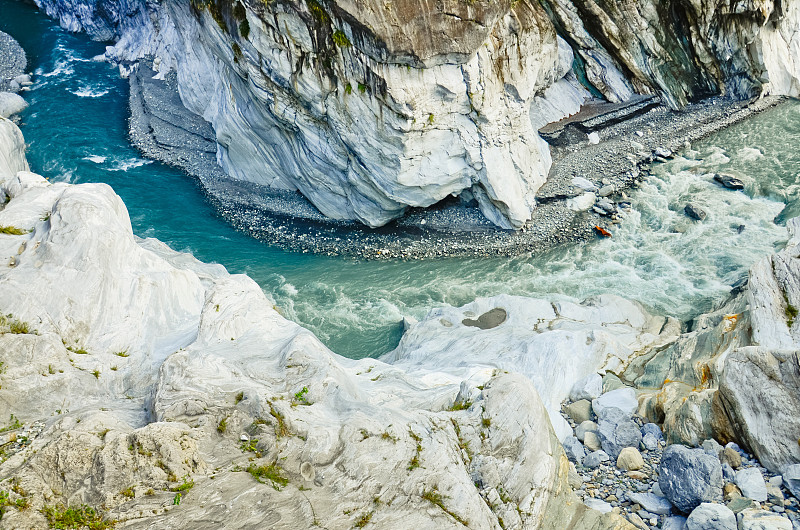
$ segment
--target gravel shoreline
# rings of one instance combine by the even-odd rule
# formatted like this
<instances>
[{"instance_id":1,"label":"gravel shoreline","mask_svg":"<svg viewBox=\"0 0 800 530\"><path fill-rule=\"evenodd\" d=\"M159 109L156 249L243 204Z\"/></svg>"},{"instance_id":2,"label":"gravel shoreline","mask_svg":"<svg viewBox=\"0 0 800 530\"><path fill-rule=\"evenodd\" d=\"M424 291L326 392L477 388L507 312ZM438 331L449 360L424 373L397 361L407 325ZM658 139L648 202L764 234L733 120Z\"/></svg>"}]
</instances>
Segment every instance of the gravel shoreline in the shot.
<instances>
[{"instance_id":1,"label":"gravel shoreline","mask_svg":"<svg viewBox=\"0 0 800 530\"><path fill-rule=\"evenodd\" d=\"M216 148L213 131L209 124L183 107L178 96L174 72L163 81L151 79L154 74L146 62L141 62L130 75L130 139L144 156L179 168L197 179L219 213L235 227L256 238L289 250L366 259L418 259L452 257L477 257L530 255L545 252L561 245L586 241L598 236L595 225L610 230L617 219L617 202L624 199L622 193L645 178L648 165L695 141L778 104L786 99L774 97L742 102L714 98L692 105L682 112L675 112L659 104L617 123L614 111L607 127L595 115L584 122L594 127L600 143L592 145L579 136L576 141L552 148L554 164L547 182L537 193L539 204L526 228L517 232L497 229L477 209L453 199L427 209L410 209L404 217L378 229L371 229L354 222L337 222L325 218L297 192L277 192L256 185L230 180L216 163ZM572 182L576 176L588 180L607 209L594 207L580 213L570 208L567 201L587 192Z\"/></svg>"},{"instance_id":2,"label":"gravel shoreline","mask_svg":"<svg viewBox=\"0 0 800 530\"><path fill-rule=\"evenodd\" d=\"M20 90L20 85L14 83L14 79L24 74L27 63L25 52L14 38L0 30L0 92L8 91L15 92Z\"/></svg>"}]
</instances>

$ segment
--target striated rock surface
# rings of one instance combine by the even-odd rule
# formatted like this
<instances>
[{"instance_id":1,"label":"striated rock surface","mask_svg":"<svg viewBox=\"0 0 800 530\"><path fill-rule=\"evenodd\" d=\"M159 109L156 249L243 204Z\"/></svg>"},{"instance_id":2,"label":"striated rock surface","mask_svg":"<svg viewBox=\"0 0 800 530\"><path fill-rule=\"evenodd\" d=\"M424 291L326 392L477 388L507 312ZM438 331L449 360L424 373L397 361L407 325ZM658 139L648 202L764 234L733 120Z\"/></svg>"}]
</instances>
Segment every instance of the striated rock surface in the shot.
<instances>
[{"instance_id":1,"label":"striated rock surface","mask_svg":"<svg viewBox=\"0 0 800 530\"><path fill-rule=\"evenodd\" d=\"M577 112L591 94L615 103L629 100L636 94L658 93L673 109L701 96L722 93L744 98L765 93L799 95L797 52L800 11L796 3L765 0L735 4L713 1L590 2L582 0L441 2L437 4L366 1L280 2L230 1L149 3L142 0L38 0L38 4L70 30L85 30L98 39L118 41L105 55L128 71L132 61L151 56L160 77L175 69L184 105L213 124L218 145L217 160L231 178L283 190L298 190L330 219L354 219L370 226L380 226L400 216L409 207L427 207L451 195L477 201L486 217L502 228L522 228L529 219L551 166L550 150L536 132L540 127Z\"/></svg>"},{"instance_id":2,"label":"striated rock surface","mask_svg":"<svg viewBox=\"0 0 800 530\"><path fill-rule=\"evenodd\" d=\"M629 528L617 515L594 512L576 500L568 484L569 466L533 383L523 375L489 370L479 388L439 369L434 358L414 372L373 359L349 360L331 353L310 332L280 316L259 287L245 275L229 275L221 266L204 264L157 241L134 238L124 205L106 184L53 184L26 170L21 132L9 121L0 119L0 226L17 228L0 235L0 315L0 418L14 417L3 433L0 479L14 506L6 508L2 523L10 528L45 527L48 513L86 504L130 528L195 528L203 526L234 528L295 527L350 528L354 526L444 528ZM471 406L450 407L454 399L469 395Z\"/></svg>"},{"instance_id":3,"label":"striated rock surface","mask_svg":"<svg viewBox=\"0 0 800 530\"><path fill-rule=\"evenodd\" d=\"M640 304L612 295L605 295L579 303L575 300L564 299L556 302L505 295L483 298L459 308L448 307L435 309L406 332L397 348L380 359L413 373L432 362L451 374L445 381L469 380L478 386L495 368L524 374L534 382L561 440L572 431L560 414L561 402L567 398L576 383L597 372L623 370L633 358L676 339L680 326L674 319L650 315ZM624 397L636 403L633 391L623 391Z\"/></svg>"}]
</instances>

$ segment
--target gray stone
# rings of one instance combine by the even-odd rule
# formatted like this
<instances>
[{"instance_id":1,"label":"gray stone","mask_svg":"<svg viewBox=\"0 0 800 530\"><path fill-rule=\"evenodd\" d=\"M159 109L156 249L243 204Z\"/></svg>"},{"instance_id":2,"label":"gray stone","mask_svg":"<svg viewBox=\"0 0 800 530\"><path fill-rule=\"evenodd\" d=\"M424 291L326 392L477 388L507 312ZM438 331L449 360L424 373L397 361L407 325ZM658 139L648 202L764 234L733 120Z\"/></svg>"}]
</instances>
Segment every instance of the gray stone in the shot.
<instances>
[{"instance_id":1,"label":"gray stone","mask_svg":"<svg viewBox=\"0 0 800 530\"><path fill-rule=\"evenodd\" d=\"M739 530L792 530L793 526L791 521L787 518L768 511L751 508L743 511L739 515Z\"/></svg>"},{"instance_id":2,"label":"gray stone","mask_svg":"<svg viewBox=\"0 0 800 530\"><path fill-rule=\"evenodd\" d=\"M602 377L596 373L592 373L575 383L571 389L569 399L574 402L585 399L590 400L597 398L602 394Z\"/></svg>"},{"instance_id":3,"label":"gray stone","mask_svg":"<svg viewBox=\"0 0 800 530\"><path fill-rule=\"evenodd\" d=\"M767 494L767 501L775 505L776 506L783 507L785 503L785 499L780 487L775 485L770 482L766 484Z\"/></svg>"},{"instance_id":4,"label":"gray stone","mask_svg":"<svg viewBox=\"0 0 800 530\"><path fill-rule=\"evenodd\" d=\"M566 406L565 410L569 417L577 424L591 420L591 403L585 399L580 400Z\"/></svg>"},{"instance_id":5,"label":"gray stone","mask_svg":"<svg viewBox=\"0 0 800 530\"><path fill-rule=\"evenodd\" d=\"M579 440L583 442L586 433L591 432L596 433L599 428L596 422L590 421L584 421L577 426L575 430L575 435Z\"/></svg>"},{"instance_id":6,"label":"gray stone","mask_svg":"<svg viewBox=\"0 0 800 530\"><path fill-rule=\"evenodd\" d=\"M722 469L718 459L707 454L701 449L690 449L684 446L675 444L668 447L663 452L659 469L659 485L666 498L682 512L688 513L704 502L721 501L723 484Z\"/></svg>"},{"instance_id":7,"label":"gray stone","mask_svg":"<svg viewBox=\"0 0 800 530\"><path fill-rule=\"evenodd\" d=\"M735 482L735 470L727 463L722 464L723 477L726 482Z\"/></svg>"},{"instance_id":8,"label":"gray stone","mask_svg":"<svg viewBox=\"0 0 800 530\"><path fill-rule=\"evenodd\" d=\"M631 447L638 448L642 438L640 430L637 424L629 418L629 416L622 411L616 408L607 408L603 410L603 416L600 420L598 434L603 450L607 452L612 458L616 459L624 447Z\"/></svg>"},{"instance_id":9,"label":"gray stone","mask_svg":"<svg viewBox=\"0 0 800 530\"><path fill-rule=\"evenodd\" d=\"M746 497L741 496L737 496L727 503L728 508L735 513L738 513L744 510L751 508L755 506L755 502L751 499Z\"/></svg>"},{"instance_id":10,"label":"gray stone","mask_svg":"<svg viewBox=\"0 0 800 530\"><path fill-rule=\"evenodd\" d=\"M605 451L599 450L588 454L584 459L584 466L588 468L593 469L599 467L602 463L607 462L611 459Z\"/></svg>"},{"instance_id":11,"label":"gray stone","mask_svg":"<svg viewBox=\"0 0 800 530\"><path fill-rule=\"evenodd\" d=\"M616 188L612 185L607 185L599 189L598 195L601 197L607 197L613 194Z\"/></svg>"},{"instance_id":12,"label":"gray stone","mask_svg":"<svg viewBox=\"0 0 800 530\"><path fill-rule=\"evenodd\" d=\"M717 441L713 439L706 439L700 446L709 454L713 456L718 457L724 448Z\"/></svg>"},{"instance_id":13,"label":"gray stone","mask_svg":"<svg viewBox=\"0 0 800 530\"><path fill-rule=\"evenodd\" d=\"M686 524L687 518L680 516L672 516L666 518L663 523L661 530L686 530Z\"/></svg>"},{"instance_id":14,"label":"gray stone","mask_svg":"<svg viewBox=\"0 0 800 530\"><path fill-rule=\"evenodd\" d=\"M589 497L584 500L584 504L590 508L599 511L603 513L609 513L613 508L610 504L606 502L595 498Z\"/></svg>"},{"instance_id":15,"label":"gray stone","mask_svg":"<svg viewBox=\"0 0 800 530\"><path fill-rule=\"evenodd\" d=\"M684 212L687 216L691 218L699 221L703 221L707 216L706 212L702 209L690 203L684 207Z\"/></svg>"},{"instance_id":16,"label":"gray stone","mask_svg":"<svg viewBox=\"0 0 800 530\"><path fill-rule=\"evenodd\" d=\"M737 526L736 517L732 511L723 505L711 503L703 503L696 507L692 512L687 519L686 526L686 530L737 530Z\"/></svg>"},{"instance_id":17,"label":"gray stone","mask_svg":"<svg viewBox=\"0 0 800 530\"><path fill-rule=\"evenodd\" d=\"M645 423L641 429L643 436L650 434L654 436L657 441L663 441L664 439L661 429L657 424L653 423Z\"/></svg>"},{"instance_id":18,"label":"gray stone","mask_svg":"<svg viewBox=\"0 0 800 530\"><path fill-rule=\"evenodd\" d=\"M590 451L596 451L601 449L602 445L598 436L596 432L592 431L585 434L584 444L586 448Z\"/></svg>"},{"instance_id":19,"label":"gray stone","mask_svg":"<svg viewBox=\"0 0 800 530\"><path fill-rule=\"evenodd\" d=\"M608 409L616 408L624 412L629 417L635 413L638 407L638 402L634 389L629 387L623 387L606 393L597 398L592 401L592 409L598 418L602 418L605 413Z\"/></svg>"},{"instance_id":20,"label":"gray stone","mask_svg":"<svg viewBox=\"0 0 800 530\"><path fill-rule=\"evenodd\" d=\"M800 430L800 372L797 368L800 363L800 353L796 349L786 350L767 348L762 345L737 348L728 355L719 382L719 394L732 425L737 425L738 435L756 455L761 465L774 472L781 472L785 466L800 462L800 446L797 441ZM751 305L768 306L772 300L780 300L768 315L760 315L756 329L765 336L760 342L768 340L779 341L777 337L769 340L766 335L788 334L783 298L785 294L777 286L784 281L797 282L794 269L786 269L788 259L793 263L797 254L786 256L780 254L763 262L764 271L756 265L751 271L749 284L774 282L776 292L763 288ZM775 275L792 280L778 280L764 276L773 274L773 259ZM791 296L797 296L795 287Z\"/></svg>"},{"instance_id":21,"label":"gray stone","mask_svg":"<svg viewBox=\"0 0 800 530\"><path fill-rule=\"evenodd\" d=\"M647 433L647 434L643 436L641 444L643 449L650 451L654 451L658 449L658 445L659 445L658 441L655 436L651 433Z\"/></svg>"},{"instance_id":22,"label":"gray stone","mask_svg":"<svg viewBox=\"0 0 800 530\"><path fill-rule=\"evenodd\" d=\"M748 468L737 471L735 477L735 482L742 492L744 496L752 499L758 502L765 502L767 499L767 491L765 482L760 471L756 468Z\"/></svg>"},{"instance_id":23,"label":"gray stone","mask_svg":"<svg viewBox=\"0 0 800 530\"><path fill-rule=\"evenodd\" d=\"M740 190L744 189L744 182L736 177L728 174L722 173L718 173L714 175L713 179L724 187L729 189Z\"/></svg>"},{"instance_id":24,"label":"gray stone","mask_svg":"<svg viewBox=\"0 0 800 530\"><path fill-rule=\"evenodd\" d=\"M800 499L800 464L794 464L788 466L783 470L782 479L784 485L796 499Z\"/></svg>"},{"instance_id":25,"label":"gray stone","mask_svg":"<svg viewBox=\"0 0 800 530\"><path fill-rule=\"evenodd\" d=\"M649 512L660 515L666 515L671 513L672 505L665 497L648 492L646 493L629 493L628 497L631 501L640 505Z\"/></svg>"},{"instance_id":26,"label":"gray stone","mask_svg":"<svg viewBox=\"0 0 800 530\"><path fill-rule=\"evenodd\" d=\"M604 375L602 380L603 384L602 392L609 392L621 388L625 387L624 383L614 374L610 372Z\"/></svg>"},{"instance_id":27,"label":"gray stone","mask_svg":"<svg viewBox=\"0 0 800 530\"><path fill-rule=\"evenodd\" d=\"M573 436L567 436L562 443L568 459L578 465L581 465L585 456L585 451L583 446L577 438Z\"/></svg>"}]
</instances>

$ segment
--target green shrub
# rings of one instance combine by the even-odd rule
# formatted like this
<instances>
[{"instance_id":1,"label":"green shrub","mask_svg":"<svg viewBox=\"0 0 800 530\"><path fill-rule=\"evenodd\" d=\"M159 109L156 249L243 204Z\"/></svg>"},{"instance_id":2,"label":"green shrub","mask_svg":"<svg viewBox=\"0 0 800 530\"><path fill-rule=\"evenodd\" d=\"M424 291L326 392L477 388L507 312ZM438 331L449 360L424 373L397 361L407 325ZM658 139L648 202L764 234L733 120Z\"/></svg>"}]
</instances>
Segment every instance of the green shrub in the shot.
<instances>
[{"instance_id":1,"label":"green shrub","mask_svg":"<svg viewBox=\"0 0 800 530\"><path fill-rule=\"evenodd\" d=\"M115 523L114 521L105 521L100 513L94 509L84 504L77 507L68 507L60 504L55 506L47 505L42 508L41 512L46 518L48 522L48 527L56 529L80 529L87 528L90 530L102 530L113 528Z\"/></svg>"},{"instance_id":2,"label":"green shrub","mask_svg":"<svg viewBox=\"0 0 800 530\"><path fill-rule=\"evenodd\" d=\"M341 30L337 30L332 34L332 39L335 44L340 47L347 47L352 46L352 44L345 33Z\"/></svg>"},{"instance_id":3,"label":"green shrub","mask_svg":"<svg viewBox=\"0 0 800 530\"><path fill-rule=\"evenodd\" d=\"M288 484L288 478L283 476L281 467L276 463L266 465L258 466L254 464L250 464L246 471L252 475L258 482L266 483L266 481L270 481L273 488L279 490Z\"/></svg>"}]
</instances>

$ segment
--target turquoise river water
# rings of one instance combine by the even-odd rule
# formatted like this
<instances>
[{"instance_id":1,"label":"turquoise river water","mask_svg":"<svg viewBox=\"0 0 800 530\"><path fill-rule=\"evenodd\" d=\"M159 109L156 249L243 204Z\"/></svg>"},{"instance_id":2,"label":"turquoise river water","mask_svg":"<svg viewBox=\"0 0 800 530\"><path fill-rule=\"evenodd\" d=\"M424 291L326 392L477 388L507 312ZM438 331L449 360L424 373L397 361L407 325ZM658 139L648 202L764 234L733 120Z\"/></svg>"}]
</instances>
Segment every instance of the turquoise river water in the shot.
<instances>
[{"instance_id":1,"label":"turquoise river water","mask_svg":"<svg viewBox=\"0 0 800 530\"><path fill-rule=\"evenodd\" d=\"M289 252L263 244L235 230L216 214L193 179L170 167L143 159L127 140L127 81L106 63L91 59L104 52L104 44L67 32L30 5L11 0L0 0L0 29L14 36L26 50L35 85L23 95L30 104L19 123L28 143L28 158L33 170L53 180L108 183L126 201L135 234L161 240L204 261L222 263L232 272L250 274L276 303L284 315L313 330L333 351L349 357L376 356L394 348L401 334L403 316L422 317L429 309L443 304L460 305L479 297L502 293L552 298L565 295L580 298L608 292L638 300L654 311L687 319L714 306L753 263L786 242L785 229L773 221L788 203L793 211L800 202L800 103L793 102L764 113L695 145L677 159L653 168L653 175L632 196L633 210L615 230L613 239L594 241L532 257L402 262L367 262ZM711 173L722 170L737 174L748 184L744 193L724 190L711 181ZM690 222L681 211L689 199L709 212L706 222Z\"/></svg>"}]
</instances>

